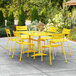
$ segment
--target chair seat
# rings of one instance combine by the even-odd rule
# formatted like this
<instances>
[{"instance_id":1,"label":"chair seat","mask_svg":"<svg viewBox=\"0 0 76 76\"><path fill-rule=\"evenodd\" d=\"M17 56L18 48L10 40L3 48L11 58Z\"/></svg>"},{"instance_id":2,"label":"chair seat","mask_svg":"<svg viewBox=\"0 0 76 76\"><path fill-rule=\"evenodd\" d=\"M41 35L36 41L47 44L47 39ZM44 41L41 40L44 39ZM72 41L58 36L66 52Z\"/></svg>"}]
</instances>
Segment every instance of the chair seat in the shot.
<instances>
[{"instance_id":1,"label":"chair seat","mask_svg":"<svg viewBox=\"0 0 76 76\"><path fill-rule=\"evenodd\" d=\"M36 45L33 43L23 42L24 45Z\"/></svg>"},{"instance_id":2,"label":"chair seat","mask_svg":"<svg viewBox=\"0 0 76 76\"><path fill-rule=\"evenodd\" d=\"M16 41L21 41L21 39L17 38L9 38L9 40Z\"/></svg>"},{"instance_id":3,"label":"chair seat","mask_svg":"<svg viewBox=\"0 0 76 76\"><path fill-rule=\"evenodd\" d=\"M60 44L61 45L58 44L54 44L50 45L44 45L41 47L58 47L62 45Z\"/></svg>"},{"instance_id":4,"label":"chair seat","mask_svg":"<svg viewBox=\"0 0 76 76\"><path fill-rule=\"evenodd\" d=\"M26 42L22 41L24 42L20 41L17 41L18 44L29 45L34 45L34 43L30 43Z\"/></svg>"},{"instance_id":5,"label":"chair seat","mask_svg":"<svg viewBox=\"0 0 76 76\"><path fill-rule=\"evenodd\" d=\"M41 39L46 40L50 39L52 38L48 36L46 37L41 37Z\"/></svg>"},{"instance_id":6,"label":"chair seat","mask_svg":"<svg viewBox=\"0 0 76 76\"><path fill-rule=\"evenodd\" d=\"M66 42L68 40L66 39L53 39L55 40L51 40L49 41L53 43L54 41L54 43L61 42Z\"/></svg>"}]
</instances>

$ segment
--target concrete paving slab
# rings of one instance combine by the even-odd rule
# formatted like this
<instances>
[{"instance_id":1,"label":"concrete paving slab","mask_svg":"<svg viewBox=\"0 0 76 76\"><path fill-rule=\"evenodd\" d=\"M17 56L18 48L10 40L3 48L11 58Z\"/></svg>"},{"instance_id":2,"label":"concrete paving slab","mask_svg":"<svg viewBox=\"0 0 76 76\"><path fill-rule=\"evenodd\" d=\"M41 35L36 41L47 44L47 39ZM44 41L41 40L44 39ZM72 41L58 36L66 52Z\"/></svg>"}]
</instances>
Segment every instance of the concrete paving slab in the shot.
<instances>
[{"instance_id":1,"label":"concrete paving slab","mask_svg":"<svg viewBox=\"0 0 76 76\"><path fill-rule=\"evenodd\" d=\"M52 66L49 65L49 61L48 61L45 59L43 63L38 62L40 61L35 62L37 61L33 62L31 62L31 64L39 69L44 72L50 72L63 70L72 69L76 69L76 65L75 67L76 64L72 63L68 61L67 65L65 62L66 61L60 60L58 60L52 61Z\"/></svg>"},{"instance_id":2,"label":"concrete paving slab","mask_svg":"<svg viewBox=\"0 0 76 76\"><path fill-rule=\"evenodd\" d=\"M76 76L76 70L68 70L64 71L56 72L52 73L53 74L52 76L72 76ZM51 75L51 73L49 73L48 72L48 76L51 76Z\"/></svg>"},{"instance_id":3,"label":"concrete paving slab","mask_svg":"<svg viewBox=\"0 0 76 76\"><path fill-rule=\"evenodd\" d=\"M52 66L49 65L49 56L44 56L44 60L42 64L41 62L41 58L40 57L36 57L36 59L35 61L32 57L31 59L31 55L33 55L33 53L31 53L29 58L27 58L27 54L25 54L22 56L22 60L20 63L19 59L20 57L19 48L18 44L15 52L14 58L12 60L12 56L11 58L13 51L14 47L14 43L16 42L13 42L11 53L11 55L9 58L10 41L9 43L7 51L7 52L5 55L4 53L7 40L8 40L6 36L5 38L0 38L0 76L76 76L76 71L75 73L76 69L76 43L71 41L69 41L69 44L72 52L72 56L70 57L68 49L66 43L64 43L65 52L67 57L68 62L66 65L65 61L64 56L62 53L61 48L59 48L59 52L57 52L57 57L56 55L54 62L52 59ZM37 42L34 42L36 46L36 52L38 49ZM48 49L46 49L46 53L49 54ZM44 45L44 42L41 42L42 45ZM27 48L25 45L25 50L27 50ZM47 40L46 43L47 45Z\"/></svg>"},{"instance_id":4,"label":"concrete paving slab","mask_svg":"<svg viewBox=\"0 0 76 76\"><path fill-rule=\"evenodd\" d=\"M29 74L12 74L9 76L48 76L46 74L40 73L33 73Z\"/></svg>"}]
</instances>

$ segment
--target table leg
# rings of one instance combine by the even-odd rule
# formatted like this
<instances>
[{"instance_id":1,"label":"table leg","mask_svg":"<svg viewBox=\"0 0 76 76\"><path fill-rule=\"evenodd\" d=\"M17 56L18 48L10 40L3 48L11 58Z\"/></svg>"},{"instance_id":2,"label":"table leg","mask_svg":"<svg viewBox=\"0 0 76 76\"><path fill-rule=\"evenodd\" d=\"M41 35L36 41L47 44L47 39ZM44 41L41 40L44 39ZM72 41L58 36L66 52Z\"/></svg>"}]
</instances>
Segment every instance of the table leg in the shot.
<instances>
[{"instance_id":1,"label":"table leg","mask_svg":"<svg viewBox=\"0 0 76 76\"><path fill-rule=\"evenodd\" d=\"M40 49L41 45L41 41L40 43L41 39L40 40L41 37L39 35L38 42L38 53L34 55L32 55L32 57L35 56L39 56L46 55L48 54L41 53Z\"/></svg>"},{"instance_id":2,"label":"table leg","mask_svg":"<svg viewBox=\"0 0 76 76\"><path fill-rule=\"evenodd\" d=\"M31 36L29 35L28 43L31 43ZM31 46L29 44L28 46L28 50L31 50Z\"/></svg>"},{"instance_id":3,"label":"table leg","mask_svg":"<svg viewBox=\"0 0 76 76\"><path fill-rule=\"evenodd\" d=\"M39 35L38 42L38 51L40 54L40 48L41 44L40 40L40 36Z\"/></svg>"}]
</instances>

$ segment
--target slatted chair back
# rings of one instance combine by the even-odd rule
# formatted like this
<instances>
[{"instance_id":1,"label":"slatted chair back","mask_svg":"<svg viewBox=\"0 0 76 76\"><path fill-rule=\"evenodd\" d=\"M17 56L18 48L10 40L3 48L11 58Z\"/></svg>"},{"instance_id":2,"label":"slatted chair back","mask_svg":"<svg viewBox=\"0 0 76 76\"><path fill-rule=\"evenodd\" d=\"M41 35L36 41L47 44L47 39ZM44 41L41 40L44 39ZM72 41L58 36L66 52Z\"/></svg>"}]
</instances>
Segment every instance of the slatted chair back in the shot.
<instances>
[{"instance_id":1,"label":"slatted chair back","mask_svg":"<svg viewBox=\"0 0 76 76\"><path fill-rule=\"evenodd\" d=\"M52 39L64 39L65 35L66 34L53 34L52 37Z\"/></svg>"},{"instance_id":2,"label":"slatted chair back","mask_svg":"<svg viewBox=\"0 0 76 76\"><path fill-rule=\"evenodd\" d=\"M27 30L27 26L16 26L16 31L26 31Z\"/></svg>"},{"instance_id":3,"label":"slatted chair back","mask_svg":"<svg viewBox=\"0 0 76 76\"><path fill-rule=\"evenodd\" d=\"M21 37L20 33L17 31L13 31L14 37Z\"/></svg>"},{"instance_id":4,"label":"slatted chair back","mask_svg":"<svg viewBox=\"0 0 76 76\"><path fill-rule=\"evenodd\" d=\"M63 28L62 34L65 34L67 38L69 37L71 29L69 29Z\"/></svg>"},{"instance_id":5,"label":"slatted chair back","mask_svg":"<svg viewBox=\"0 0 76 76\"><path fill-rule=\"evenodd\" d=\"M5 28L6 33L8 38L10 38L11 37L12 39L10 29Z\"/></svg>"},{"instance_id":6,"label":"slatted chair back","mask_svg":"<svg viewBox=\"0 0 76 76\"><path fill-rule=\"evenodd\" d=\"M49 27L48 32L51 32L56 33L58 28L56 27Z\"/></svg>"}]
</instances>

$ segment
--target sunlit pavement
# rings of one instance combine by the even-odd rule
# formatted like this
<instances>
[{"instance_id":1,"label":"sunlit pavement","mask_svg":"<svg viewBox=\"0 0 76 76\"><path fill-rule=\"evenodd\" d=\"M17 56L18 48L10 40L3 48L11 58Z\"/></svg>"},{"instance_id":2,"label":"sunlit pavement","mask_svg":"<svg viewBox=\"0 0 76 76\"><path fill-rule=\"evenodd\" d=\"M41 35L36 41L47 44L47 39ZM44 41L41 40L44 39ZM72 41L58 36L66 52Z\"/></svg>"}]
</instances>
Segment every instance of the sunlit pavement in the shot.
<instances>
[{"instance_id":1,"label":"sunlit pavement","mask_svg":"<svg viewBox=\"0 0 76 76\"><path fill-rule=\"evenodd\" d=\"M31 59L31 55L33 55L33 53L31 53L29 58L27 58L27 54L25 54L22 56L22 60L20 63L19 59L20 55L19 50L19 45L17 45L15 53L13 60L11 56L10 56L9 57L10 42L9 43L8 48L6 54L4 54L5 49L6 45L6 43L8 39L6 37L4 38L0 38L0 76L76 76L76 42L69 41L70 47L72 54L72 56L70 57L68 49L66 43L64 43L64 46L68 62L66 65L65 61L64 56L62 53L61 48L59 48L59 52L57 52L57 57L56 55L54 62L52 59L52 66L49 65L49 56L44 56L44 60L43 63L41 63L40 58L41 57L36 57L36 59L35 61L32 57ZM14 47L14 42L13 42L11 55L13 55L12 54ZM36 51L37 49L37 42L33 42L36 44ZM48 49L46 49L46 53L49 54L48 51ZM25 50L27 50L27 46L25 46ZM42 44L43 46L43 41Z\"/></svg>"}]
</instances>

